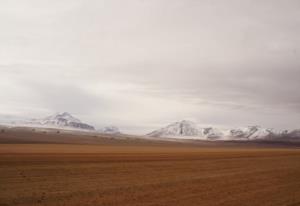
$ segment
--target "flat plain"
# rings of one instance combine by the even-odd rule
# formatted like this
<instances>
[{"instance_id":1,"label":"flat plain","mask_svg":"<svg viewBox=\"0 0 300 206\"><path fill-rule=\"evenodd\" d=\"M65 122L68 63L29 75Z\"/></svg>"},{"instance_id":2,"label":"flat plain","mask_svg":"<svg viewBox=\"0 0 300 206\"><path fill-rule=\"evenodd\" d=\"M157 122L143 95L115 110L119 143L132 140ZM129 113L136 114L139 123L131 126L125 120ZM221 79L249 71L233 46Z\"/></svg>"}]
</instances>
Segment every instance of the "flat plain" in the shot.
<instances>
[{"instance_id":1,"label":"flat plain","mask_svg":"<svg viewBox=\"0 0 300 206\"><path fill-rule=\"evenodd\" d=\"M0 143L0 206L36 206L40 205L51 206L116 206L120 205L125 206L143 205L148 206L200 206L251 206L256 205L269 206L295 206L300 205L300 150L296 147L278 147L234 146L223 145L201 146L190 143L166 143L158 144L131 140L126 143L115 141L110 142L104 141L98 144L36 143Z\"/></svg>"}]
</instances>

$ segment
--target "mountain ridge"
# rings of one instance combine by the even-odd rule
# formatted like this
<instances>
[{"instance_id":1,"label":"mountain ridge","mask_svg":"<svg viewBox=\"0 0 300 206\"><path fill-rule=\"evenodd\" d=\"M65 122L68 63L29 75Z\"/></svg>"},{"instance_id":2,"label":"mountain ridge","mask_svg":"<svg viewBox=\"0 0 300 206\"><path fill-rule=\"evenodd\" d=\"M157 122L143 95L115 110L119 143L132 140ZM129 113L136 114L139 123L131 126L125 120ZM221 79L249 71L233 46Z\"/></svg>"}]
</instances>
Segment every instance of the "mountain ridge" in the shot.
<instances>
[{"instance_id":1,"label":"mountain ridge","mask_svg":"<svg viewBox=\"0 0 300 206\"><path fill-rule=\"evenodd\" d=\"M42 127L46 128L67 129L73 129L80 130L95 131L103 133L112 134L119 134L121 133L118 128L119 127L112 126L108 126L98 129L91 125L83 122L79 119L74 117L74 116L67 112L63 112L59 113L59 112L49 116L45 117L45 118L16 121L12 122L13 127L14 126L23 126Z\"/></svg>"},{"instance_id":2,"label":"mountain ridge","mask_svg":"<svg viewBox=\"0 0 300 206\"><path fill-rule=\"evenodd\" d=\"M82 122L78 119L74 117L70 114L68 112L64 112L62 113L57 113L53 115L47 117L41 120L37 120L37 122L39 122L43 125L49 125L65 127L70 127L80 129L91 130L95 130L94 126L92 126L88 124Z\"/></svg>"},{"instance_id":3,"label":"mountain ridge","mask_svg":"<svg viewBox=\"0 0 300 206\"><path fill-rule=\"evenodd\" d=\"M295 130L289 131L287 130L277 131L271 128L264 128L257 125L244 127L230 128L207 127L203 127L191 121L187 120L181 120L183 121L175 122L170 124L165 127L155 130L147 134L147 136L152 137L160 137L182 139L188 139L211 140L256 140L276 138L300 138L300 130Z\"/></svg>"}]
</instances>

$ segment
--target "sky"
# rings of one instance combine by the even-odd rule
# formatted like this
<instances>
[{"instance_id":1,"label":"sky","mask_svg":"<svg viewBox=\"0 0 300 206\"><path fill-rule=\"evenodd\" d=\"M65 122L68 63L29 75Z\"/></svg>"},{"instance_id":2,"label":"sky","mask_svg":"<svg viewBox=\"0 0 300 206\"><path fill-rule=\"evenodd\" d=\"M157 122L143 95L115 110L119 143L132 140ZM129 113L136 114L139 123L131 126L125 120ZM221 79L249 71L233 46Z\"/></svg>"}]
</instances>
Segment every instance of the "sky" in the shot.
<instances>
[{"instance_id":1,"label":"sky","mask_svg":"<svg viewBox=\"0 0 300 206\"><path fill-rule=\"evenodd\" d=\"M0 0L0 119L29 118L41 118L57 112L69 112L83 121L99 127L107 125L116 125L125 133L143 134L170 123L184 119L191 120L204 125L219 125L234 126L257 125L281 129L285 128L290 129L300 128L300 0L127 0Z\"/></svg>"}]
</instances>

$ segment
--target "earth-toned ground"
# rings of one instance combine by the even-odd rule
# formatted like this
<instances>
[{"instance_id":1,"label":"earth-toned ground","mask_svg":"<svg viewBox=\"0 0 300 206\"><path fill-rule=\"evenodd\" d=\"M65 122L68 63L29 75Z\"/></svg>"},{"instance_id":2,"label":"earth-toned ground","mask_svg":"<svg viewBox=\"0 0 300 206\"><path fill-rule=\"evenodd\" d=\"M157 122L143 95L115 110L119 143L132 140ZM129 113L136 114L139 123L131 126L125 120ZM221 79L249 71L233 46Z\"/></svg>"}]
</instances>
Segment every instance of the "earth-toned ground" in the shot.
<instances>
[{"instance_id":1,"label":"earth-toned ground","mask_svg":"<svg viewBox=\"0 0 300 206\"><path fill-rule=\"evenodd\" d=\"M265 148L253 145L248 147L244 145L220 145L201 146L191 143L181 143L165 142L158 144L148 141L133 140L125 141L109 140L100 140L101 144L77 144L21 143L0 143L0 206L36 206L40 205L51 206L110 206L114 205L131 206L137 205L156 206L194 206L228 206L268 206L295 206L300 205L300 150L296 147L271 147Z\"/></svg>"}]
</instances>

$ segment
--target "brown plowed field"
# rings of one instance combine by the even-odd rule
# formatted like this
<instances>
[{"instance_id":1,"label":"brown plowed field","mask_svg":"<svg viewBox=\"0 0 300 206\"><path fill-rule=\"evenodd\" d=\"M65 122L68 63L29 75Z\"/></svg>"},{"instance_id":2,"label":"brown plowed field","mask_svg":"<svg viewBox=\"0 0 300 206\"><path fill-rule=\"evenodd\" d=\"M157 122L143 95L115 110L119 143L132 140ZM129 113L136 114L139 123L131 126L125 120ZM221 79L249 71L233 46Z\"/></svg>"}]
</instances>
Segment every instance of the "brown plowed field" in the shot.
<instances>
[{"instance_id":1,"label":"brown plowed field","mask_svg":"<svg viewBox=\"0 0 300 206\"><path fill-rule=\"evenodd\" d=\"M55 206L65 205L70 206L132 206L137 205L154 206L203 206L278 206L293 206L300 205L300 150L295 148L269 148L223 147L207 148L184 145L161 146L149 145L88 145L56 144L0 144L0 206L36 206L40 205Z\"/></svg>"}]
</instances>

